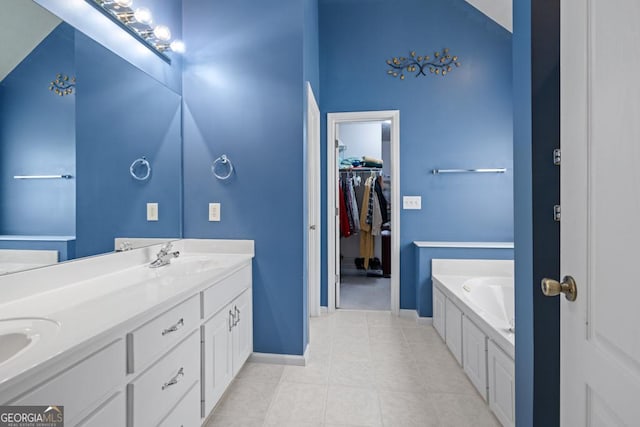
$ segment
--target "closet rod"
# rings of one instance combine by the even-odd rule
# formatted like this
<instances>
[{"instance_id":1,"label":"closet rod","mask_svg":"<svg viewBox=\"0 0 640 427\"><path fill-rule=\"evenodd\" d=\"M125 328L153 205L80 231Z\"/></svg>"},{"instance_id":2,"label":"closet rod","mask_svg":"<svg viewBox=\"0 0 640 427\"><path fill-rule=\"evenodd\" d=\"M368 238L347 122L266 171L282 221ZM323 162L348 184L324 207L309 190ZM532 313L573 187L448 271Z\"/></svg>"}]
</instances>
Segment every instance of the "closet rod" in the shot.
<instances>
[{"instance_id":1,"label":"closet rod","mask_svg":"<svg viewBox=\"0 0 640 427\"><path fill-rule=\"evenodd\" d=\"M463 173L504 173L508 170L505 168L494 168L492 169L436 169L432 170L433 175L434 174Z\"/></svg>"},{"instance_id":2,"label":"closet rod","mask_svg":"<svg viewBox=\"0 0 640 427\"><path fill-rule=\"evenodd\" d=\"M351 173L366 172L370 172L377 171L375 172L380 172L384 171L380 168L356 168L354 169L340 169L341 174L342 173Z\"/></svg>"}]
</instances>

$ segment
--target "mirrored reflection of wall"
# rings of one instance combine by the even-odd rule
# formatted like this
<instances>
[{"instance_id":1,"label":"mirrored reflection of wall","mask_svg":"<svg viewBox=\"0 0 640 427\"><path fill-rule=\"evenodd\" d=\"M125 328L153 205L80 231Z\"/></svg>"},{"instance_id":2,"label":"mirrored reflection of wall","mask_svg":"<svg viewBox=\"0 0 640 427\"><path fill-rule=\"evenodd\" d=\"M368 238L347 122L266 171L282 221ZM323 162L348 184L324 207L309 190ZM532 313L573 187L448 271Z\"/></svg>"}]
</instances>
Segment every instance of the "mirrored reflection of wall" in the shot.
<instances>
[{"instance_id":1,"label":"mirrored reflection of wall","mask_svg":"<svg viewBox=\"0 0 640 427\"><path fill-rule=\"evenodd\" d=\"M3 32L6 37L0 49L0 64L18 64L0 84L0 249L29 250L56 250L61 260L113 251L115 237L152 237L173 238L181 236L182 188L181 95L168 88L170 79L159 81L132 64L66 23L55 25L57 18L49 14L53 23L49 28L38 28L37 40L17 53L8 48L13 45L9 29ZM152 165L150 179L138 182L128 173L131 162L144 155ZM77 78L72 94L60 96L48 89L58 73ZM73 179L15 180L13 175L49 175L70 174ZM146 204L150 202L159 203L159 220L151 222L146 220Z\"/></svg>"},{"instance_id":2,"label":"mirrored reflection of wall","mask_svg":"<svg viewBox=\"0 0 640 427\"><path fill-rule=\"evenodd\" d=\"M78 84L76 104L77 199L76 256L88 256L113 250L114 237L177 237L181 235L181 96L91 39L79 32L76 35L76 69ZM149 160L153 171L147 181L137 181L129 174L129 167L134 160L143 156ZM148 202L159 203L159 221L146 221L146 206Z\"/></svg>"},{"instance_id":3,"label":"mirrored reflection of wall","mask_svg":"<svg viewBox=\"0 0 640 427\"><path fill-rule=\"evenodd\" d=\"M73 76L75 59L74 42L76 30L62 22L0 83L0 235L75 235L75 179L15 180L14 175L38 175L75 174L75 95L59 96L48 89L58 73Z\"/></svg>"}]
</instances>

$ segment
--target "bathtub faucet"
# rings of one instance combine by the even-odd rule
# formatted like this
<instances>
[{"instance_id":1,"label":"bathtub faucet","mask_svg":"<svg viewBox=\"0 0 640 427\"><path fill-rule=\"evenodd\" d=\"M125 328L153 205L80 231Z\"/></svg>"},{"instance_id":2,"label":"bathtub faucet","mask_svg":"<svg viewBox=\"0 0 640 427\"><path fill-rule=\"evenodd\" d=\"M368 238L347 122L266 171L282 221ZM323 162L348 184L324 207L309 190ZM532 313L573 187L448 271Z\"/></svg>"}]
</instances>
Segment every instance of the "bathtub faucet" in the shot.
<instances>
[{"instance_id":1,"label":"bathtub faucet","mask_svg":"<svg viewBox=\"0 0 640 427\"><path fill-rule=\"evenodd\" d=\"M179 257L180 253L179 251L171 252L170 251L172 247L172 242L168 242L162 247L157 255L157 259L150 263L150 268L155 268L163 266L170 264L171 259Z\"/></svg>"}]
</instances>

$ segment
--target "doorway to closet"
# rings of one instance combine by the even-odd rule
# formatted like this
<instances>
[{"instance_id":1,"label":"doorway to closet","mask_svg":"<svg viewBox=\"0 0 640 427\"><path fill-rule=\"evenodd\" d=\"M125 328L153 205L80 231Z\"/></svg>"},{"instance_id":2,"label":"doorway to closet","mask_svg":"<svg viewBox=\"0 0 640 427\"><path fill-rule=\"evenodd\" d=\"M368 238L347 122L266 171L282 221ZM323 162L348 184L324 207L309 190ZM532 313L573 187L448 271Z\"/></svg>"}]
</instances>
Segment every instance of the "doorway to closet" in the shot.
<instances>
[{"instance_id":1,"label":"doorway to closet","mask_svg":"<svg viewBox=\"0 0 640 427\"><path fill-rule=\"evenodd\" d=\"M329 308L380 310L399 312L399 190L399 111L381 111L356 113L328 113L328 196L330 213L328 226L329 270Z\"/></svg>"}]
</instances>

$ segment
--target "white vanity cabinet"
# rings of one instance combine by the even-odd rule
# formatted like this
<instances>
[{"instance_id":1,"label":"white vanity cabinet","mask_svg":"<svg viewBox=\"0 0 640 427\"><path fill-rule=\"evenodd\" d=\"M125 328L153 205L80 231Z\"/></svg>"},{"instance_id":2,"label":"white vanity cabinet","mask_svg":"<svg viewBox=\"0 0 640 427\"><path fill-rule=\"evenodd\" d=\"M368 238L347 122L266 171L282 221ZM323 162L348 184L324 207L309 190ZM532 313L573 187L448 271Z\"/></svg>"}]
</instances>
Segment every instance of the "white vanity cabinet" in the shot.
<instances>
[{"instance_id":1,"label":"white vanity cabinet","mask_svg":"<svg viewBox=\"0 0 640 427\"><path fill-rule=\"evenodd\" d=\"M212 312L216 313L205 321L201 329L202 339L202 414L204 418L211 412L233 378L239 371L253 350L251 272L250 268L244 268L215 286L203 291L203 310L206 318ZM232 300L221 307L219 301L224 300Z\"/></svg>"},{"instance_id":2,"label":"white vanity cabinet","mask_svg":"<svg viewBox=\"0 0 640 427\"><path fill-rule=\"evenodd\" d=\"M445 311L445 319L446 325L445 329L446 343L451 352L460 365L463 365L462 352L462 311L450 300L446 298Z\"/></svg>"},{"instance_id":3,"label":"white vanity cabinet","mask_svg":"<svg viewBox=\"0 0 640 427\"><path fill-rule=\"evenodd\" d=\"M463 361L464 371L485 401L487 400L487 337L467 316L463 316L463 323L462 328L463 336L462 340L463 346Z\"/></svg>"},{"instance_id":4,"label":"white vanity cabinet","mask_svg":"<svg viewBox=\"0 0 640 427\"><path fill-rule=\"evenodd\" d=\"M183 255L168 266L150 271L145 251L107 255L102 260L113 262L104 268L94 259L78 261L51 272L55 283L82 283L73 289L81 295L93 295L95 287L99 295L75 305L71 304L56 314L60 323L56 338L34 346L29 355L39 354L34 365L29 358L9 360L17 365L0 364L0 405L31 405L64 406L64 425L77 427L200 427L253 350L252 273L253 242L188 240L176 243ZM55 301L75 301L76 294L66 294L72 286L60 286ZM124 259L134 264L113 273L112 267ZM230 252L214 252L216 245L230 246ZM33 305L15 303L21 313ZM51 290L43 284L42 289L51 300ZM17 366L23 370L13 375L10 368ZM39 281L42 270L32 273ZM35 301L39 302L40 294L34 294ZM94 275L97 267L103 275ZM105 291L110 285L114 291Z\"/></svg>"}]
</instances>

